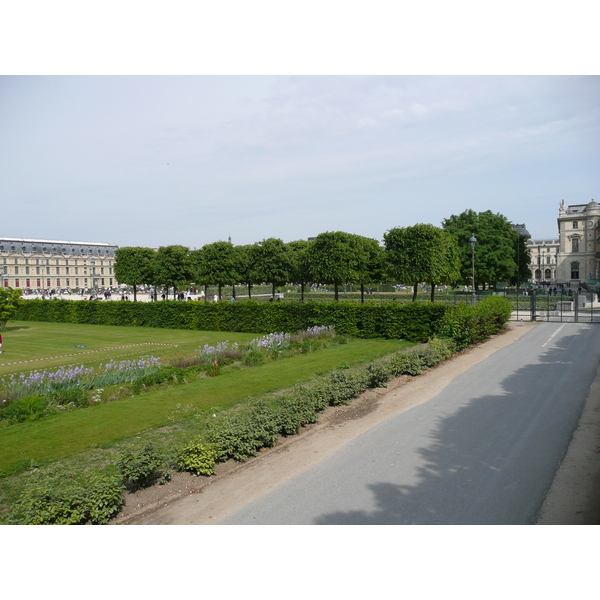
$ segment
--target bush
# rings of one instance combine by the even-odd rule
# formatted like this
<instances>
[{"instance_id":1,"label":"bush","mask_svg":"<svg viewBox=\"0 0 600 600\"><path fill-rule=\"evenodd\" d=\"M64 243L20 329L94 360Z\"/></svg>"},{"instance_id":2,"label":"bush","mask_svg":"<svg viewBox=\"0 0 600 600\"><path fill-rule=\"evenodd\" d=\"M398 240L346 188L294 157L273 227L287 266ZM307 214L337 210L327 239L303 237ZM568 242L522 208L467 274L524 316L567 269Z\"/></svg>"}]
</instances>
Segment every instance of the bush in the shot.
<instances>
[{"instance_id":1,"label":"bush","mask_svg":"<svg viewBox=\"0 0 600 600\"><path fill-rule=\"evenodd\" d=\"M366 371L367 386L370 388L387 387L388 380L392 378L390 369L387 361L379 360L380 361L375 361L367 366Z\"/></svg>"},{"instance_id":2,"label":"bush","mask_svg":"<svg viewBox=\"0 0 600 600\"><path fill-rule=\"evenodd\" d=\"M47 412L49 402L47 398L40 395L20 398L13 400L6 406L0 410L0 421L11 424L34 420L36 420L48 413Z\"/></svg>"},{"instance_id":3,"label":"bush","mask_svg":"<svg viewBox=\"0 0 600 600\"><path fill-rule=\"evenodd\" d=\"M106 472L98 471L79 473L61 471L51 471L43 474L37 474L36 480L29 485L16 504L6 524L82 524L89 522L96 524L105 524L118 513L123 503L123 488L117 475Z\"/></svg>"},{"instance_id":4,"label":"bush","mask_svg":"<svg viewBox=\"0 0 600 600\"><path fill-rule=\"evenodd\" d=\"M179 449L176 460L177 468L181 471L185 471L193 473L197 475L209 476L214 474L214 469L218 454L216 450L212 445L200 442L193 442Z\"/></svg>"},{"instance_id":5,"label":"bush","mask_svg":"<svg viewBox=\"0 0 600 600\"><path fill-rule=\"evenodd\" d=\"M439 336L453 340L459 350L481 342L504 328L511 314L511 304L509 300L499 297L489 297L482 301L474 307L463 305L454 306L449 308L441 322L438 334Z\"/></svg>"},{"instance_id":6,"label":"bush","mask_svg":"<svg viewBox=\"0 0 600 600\"><path fill-rule=\"evenodd\" d=\"M217 453L217 460L221 462L230 459L238 461L243 461L255 455L264 447L270 447L274 445L279 433L279 426L276 416L276 408L264 402L256 402L243 406L236 410L225 414L215 422L210 422L207 431L207 441L215 446Z\"/></svg>"},{"instance_id":7,"label":"bush","mask_svg":"<svg viewBox=\"0 0 600 600\"><path fill-rule=\"evenodd\" d=\"M160 468L162 460L161 457L152 446L148 445L137 451L126 452L119 455L117 459L116 464L123 478L124 482L130 489L135 490L150 485L156 472Z\"/></svg>"},{"instance_id":8,"label":"bush","mask_svg":"<svg viewBox=\"0 0 600 600\"><path fill-rule=\"evenodd\" d=\"M337 405L346 404L360 395L368 386L368 382L367 378L363 373L344 369L336 369L331 373L327 379L327 383L326 396L330 405L334 406Z\"/></svg>"}]
</instances>

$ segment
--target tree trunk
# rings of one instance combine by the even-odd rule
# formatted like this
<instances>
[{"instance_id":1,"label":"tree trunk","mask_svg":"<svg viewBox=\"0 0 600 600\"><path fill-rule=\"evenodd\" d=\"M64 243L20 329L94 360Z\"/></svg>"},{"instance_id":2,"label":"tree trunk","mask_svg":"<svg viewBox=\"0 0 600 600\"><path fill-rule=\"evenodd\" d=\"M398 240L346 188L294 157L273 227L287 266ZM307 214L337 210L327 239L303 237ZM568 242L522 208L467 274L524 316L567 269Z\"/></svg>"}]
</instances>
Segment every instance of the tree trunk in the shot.
<instances>
[{"instance_id":1,"label":"tree trunk","mask_svg":"<svg viewBox=\"0 0 600 600\"><path fill-rule=\"evenodd\" d=\"M301 302L304 302L304 283L301 283Z\"/></svg>"},{"instance_id":2,"label":"tree trunk","mask_svg":"<svg viewBox=\"0 0 600 600\"><path fill-rule=\"evenodd\" d=\"M334 284L334 297L335 301L338 301L338 285L336 284Z\"/></svg>"},{"instance_id":3,"label":"tree trunk","mask_svg":"<svg viewBox=\"0 0 600 600\"><path fill-rule=\"evenodd\" d=\"M218 300L221 301L222 297L222 285L220 284L218 284Z\"/></svg>"},{"instance_id":4,"label":"tree trunk","mask_svg":"<svg viewBox=\"0 0 600 600\"><path fill-rule=\"evenodd\" d=\"M361 303L364 304L364 285L365 284L361 283Z\"/></svg>"},{"instance_id":5,"label":"tree trunk","mask_svg":"<svg viewBox=\"0 0 600 600\"><path fill-rule=\"evenodd\" d=\"M133 288L134 298L134 302L136 302L137 301L136 296L136 289L137 287L134 283Z\"/></svg>"},{"instance_id":6,"label":"tree trunk","mask_svg":"<svg viewBox=\"0 0 600 600\"><path fill-rule=\"evenodd\" d=\"M431 283L431 295L430 300L433 304L434 300L435 288L435 284L433 283Z\"/></svg>"},{"instance_id":7,"label":"tree trunk","mask_svg":"<svg viewBox=\"0 0 600 600\"><path fill-rule=\"evenodd\" d=\"M416 300L418 289L418 283L415 283L414 285L413 292L412 301L415 302Z\"/></svg>"},{"instance_id":8,"label":"tree trunk","mask_svg":"<svg viewBox=\"0 0 600 600\"><path fill-rule=\"evenodd\" d=\"M236 292L235 285L233 285L232 288L232 296L235 300L236 298Z\"/></svg>"},{"instance_id":9,"label":"tree trunk","mask_svg":"<svg viewBox=\"0 0 600 600\"><path fill-rule=\"evenodd\" d=\"M251 298L251 288L252 286L249 282L248 285L248 296L250 300Z\"/></svg>"},{"instance_id":10,"label":"tree trunk","mask_svg":"<svg viewBox=\"0 0 600 600\"><path fill-rule=\"evenodd\" d=\"M275 287L276 287L274 283L272 285L272 298L274 302L275 299Z\"/></svg>"}]
</instances>

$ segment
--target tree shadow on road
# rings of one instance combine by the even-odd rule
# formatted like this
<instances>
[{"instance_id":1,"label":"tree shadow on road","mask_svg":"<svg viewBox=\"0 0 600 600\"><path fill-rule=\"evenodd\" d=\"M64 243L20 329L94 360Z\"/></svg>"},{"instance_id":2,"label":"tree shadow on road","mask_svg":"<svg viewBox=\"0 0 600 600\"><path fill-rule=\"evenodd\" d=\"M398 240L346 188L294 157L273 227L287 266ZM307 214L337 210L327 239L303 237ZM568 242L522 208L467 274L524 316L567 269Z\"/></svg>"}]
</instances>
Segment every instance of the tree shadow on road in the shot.
<instances>
[{"instance_id":1,"label":"tree shadow on road","mask_svg":"<svg viewBox=\"0 0 600 600\"><path fill-rule=\"evenodd\" d=\"M316 519L315 524L529 524L534 523L555 472L564 456L587 397L585 381L592 381L598 365L598 356L583 350L582 337L597 335L596 325L591 332L580 329L554 343L536 362L518 369L492 390L494 383L476 379L485 372L484 362L477 365L459 377L431 402L449 402L443 408L445 414L432 426L416 418L411 421L423 429L430 442L426 447L383 449L376 459L390 462L402 460L396 453L405 453L404 459L417 457L419 465L409 479L416 485L400 485L395 481L374 481L366 486L375 495L376 509L372 511L353 511L325 514ZM473 389L473 385L489 391L465 404L460 399L461 390ZM383 427L395 427L401 432L401 422L407 413L384 423ZM509 346L494 355L498 361L502 351L509 357L512 350ZM452 387L457 399L452 401L446 392ZM410 410L426 412L425 404Z\"/></svg>"}]
</instances>

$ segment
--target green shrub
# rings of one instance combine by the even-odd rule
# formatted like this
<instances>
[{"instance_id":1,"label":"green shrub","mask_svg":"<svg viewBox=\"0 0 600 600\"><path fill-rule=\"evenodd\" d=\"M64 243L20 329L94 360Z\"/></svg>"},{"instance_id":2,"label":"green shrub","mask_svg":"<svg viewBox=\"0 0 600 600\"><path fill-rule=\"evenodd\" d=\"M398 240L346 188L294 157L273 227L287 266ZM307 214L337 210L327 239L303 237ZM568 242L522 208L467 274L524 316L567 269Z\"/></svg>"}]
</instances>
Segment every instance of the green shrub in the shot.
<instances>
[{"instance_id":1,"label":"green shrub","mask_svg":"<svg viewBox=\"0 0 600 600\"><path fill-rule=\"evenodd\" d=\"M89 522L96 524L104 524L117 514L123 503L123 488L117 475L102 471L78 473L57 470L38 474L35 481L31 481L26 490L22 493L6 523L11 524L82 524Z\"/></svg>"},{"instance_id":2,"label":"green shrub","mask_svg":"<svg viewBox=\"0 0 600 600\"><path fill-rule=\"evenodd\" d=\"M324 398L324 394L319 392L315 385L306 384L291 391L291 394L280 399L278 404L276 417L280 434L287 436L296 435L304 425L317 422L320 414L328 405Z\"/></svg>"},{"instance_id":3,"label":"green shrub","mask_svg":"<svg viewBox=\"0 0 600 600\"><path fill-rule=\"evenodd\" d=\"M66 405L70 404L76 407L87 407L89 404L89 398L90 394L87 390L80 388L73 388L75 389L57 390L52 391L48 396L50 401L60 405Z\"/></svg>"},{"instance_id":4,"label":"green shrub","mask_svg":"<svg viewBox=\"0 0 600 600\"><path fill-rule=\"evenodd\" d=\"M135 490L142 487L146 487L152 483L154 475L161 466L162 458L158 452L150 445L146 445L142 449L121 453L117 458L116 464L123 478L124 483L131 489Z\"/></svg>"},{"instance_id":5,"label":"green shrub","mask_svg":"<svg viewBox=\"0 0 600 600\"><path fill-rule=\"evenodd\" d=\"M0 409L0 421L11 424L34 420L36 420L48 413L47 412L49 402L48 398L41 395L20 398L13 400L4 408Z\"/></svg>"},{"instance_id":6,"label":"green shrub","mask_svg":"<svg viewBox=\"0 0 600 600\"><path fill-rule=\"evenodd\" d=\"M367 379L363 373L355 371L342 369L333 370L327 379L327 384L326 396L330 405L334 406L337 405L346 404L360 395L368 387L368 383Z\"/></svg>"},{"instance_id":7,"label":"green shrub","mask_svg":"<svg viewBox=\"0 0 600 600\"><path fill-rule=\"evenodd\" d=\"M388 364L388 361L383 360L379 360L371 363L367 366L366 371L367 386L370 388L387 387L387 382L392 378L391 371Z\"/></svg>"},{"instance_id":8,"label":"green shrub","mask_svg":"<svg viewBox=\"0 0 600 600\"><path fill-rule=\"evenodd\" d=\"M209 476L214 474L215 470L215 464L218 454L216 450L212 445L196 441L186 445L179 450L176 460L177 468L181 471L185 471L193 473L197 475Z\"/></svg>"},{"instance_id":9,"label":"green shrub","mask_svg":"<svg viewBox=\"0 0 600 600\"><path fill-rule=\"evenodd\" d=\"M241 407L231 412L225 414L217 420L209 423L207 430L207 441L215 446L217 453L217 461L224 461L231 459L243 461L255 455L264 447L270 447L274 445L279 433L279 426L276 416L276 408L264 402L256 402Z\"/></svg>"}]
</instances>

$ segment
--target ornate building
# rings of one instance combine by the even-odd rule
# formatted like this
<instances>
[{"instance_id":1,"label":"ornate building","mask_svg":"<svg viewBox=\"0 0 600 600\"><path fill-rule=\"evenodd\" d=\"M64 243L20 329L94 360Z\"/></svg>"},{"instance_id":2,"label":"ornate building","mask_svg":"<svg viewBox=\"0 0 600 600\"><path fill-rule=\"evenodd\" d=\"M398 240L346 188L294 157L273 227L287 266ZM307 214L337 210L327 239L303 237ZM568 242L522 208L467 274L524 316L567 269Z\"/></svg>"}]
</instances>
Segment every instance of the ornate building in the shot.
<instances>
[{"instance_id":1,"label":"ornate building","mask_svg":"<svg viewBox=\"0 0 600 600\"><path fill-rule=\"evenodd\" d=\"M566 205L563 199L560 204L558 220L559 238L560 245L557 257L557 267L556 282L577 285L584 283L590 278L600 278L600 205L592 199L588 204Z\"/></svg>"},{"instance_id":2,"label":"ornate building","mask_svg":"<svg viewBox=\"0 0 600 600\"><path fill-rule=\"evenodd\" d=\"M77 242L28 239L0 238L0 276L1 286L35 291L75 289L82 288L88 289L109 288L117 285L114 275L115 250L119 247L107 243Z\"/></svg>"},{"instance_id":3,"label":"ornate building","mask_svg":"<svg viewBox=\"0 0 600 600\"><path fill-rule=\"evenodd\" d=\"M531 260L529 267L531 273L530 280L539 285L556 283L556 277L559 247L559 239L540 239L536 240L528 239L526 243L530 252Z\"/></svg>"}]
</instances>

